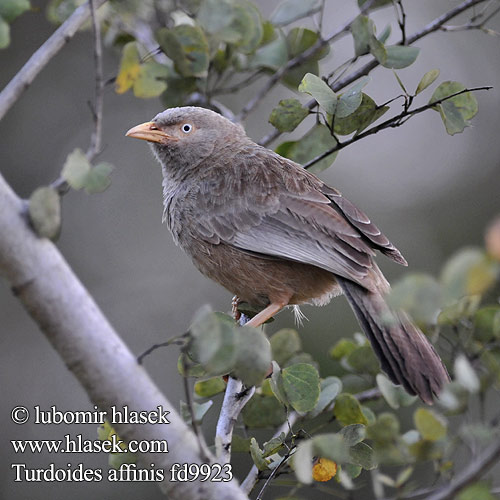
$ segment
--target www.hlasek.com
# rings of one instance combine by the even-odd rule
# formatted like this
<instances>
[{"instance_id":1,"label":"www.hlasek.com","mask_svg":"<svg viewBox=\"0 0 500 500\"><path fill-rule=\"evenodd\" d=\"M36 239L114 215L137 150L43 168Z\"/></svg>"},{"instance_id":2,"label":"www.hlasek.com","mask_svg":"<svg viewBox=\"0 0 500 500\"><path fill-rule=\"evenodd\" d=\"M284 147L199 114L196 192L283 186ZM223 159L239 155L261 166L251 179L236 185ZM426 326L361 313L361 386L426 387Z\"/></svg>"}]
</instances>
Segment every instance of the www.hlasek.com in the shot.
<instances>
[{"instance_id":1,"label":"www.hlasek.com","mask_svg":"<svg viewBox=\"0 0 500 500\"><path fill-rule=\"evenodd\" d=\"M67 463L67 467L57 467L51 462L48 467L35 469L27 467L25 463L14 463L10 465L14 472L14 482L60 482L67 481L82 482L101 481L104 477L111 482L143 481L147 482L176 481L232 481L231 464L219 464L173 463L168 470L156 468L154 463L150 463L150 468L141 468L134 463L124 463L118 468L111 468L105 473L101 468L86 468L83 463ZM112 425L121 424L169 424L168 416L170 412L161 406L152 411L135 411L126 406L122 408L111 407L109 412L100 410L95 405L92 411L60 411L54 405L47 411L35 405L32 412L23 406L16 406L11 413L11 418L14 423L21 425L30 421L37 425L84 424ZM66 433L60 440L10 440L15 454L33 453L62 453L67 454L108 453L112 454L137 453L159 454L169 452L167 440L130 440L126 442L119 438L116 433L110 432L106 439L84 439L81 434L74 436Z\"/></svg>"}]
</instances>

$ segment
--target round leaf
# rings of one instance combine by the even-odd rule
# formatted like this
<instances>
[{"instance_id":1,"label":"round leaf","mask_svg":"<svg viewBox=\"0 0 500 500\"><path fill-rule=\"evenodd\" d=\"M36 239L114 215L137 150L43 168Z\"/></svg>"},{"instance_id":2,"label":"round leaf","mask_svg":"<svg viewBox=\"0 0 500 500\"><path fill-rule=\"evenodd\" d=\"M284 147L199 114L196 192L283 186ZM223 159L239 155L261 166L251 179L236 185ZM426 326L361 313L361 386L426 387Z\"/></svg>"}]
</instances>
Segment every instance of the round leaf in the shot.
<instances>
[{"instance_id":1,"label":"round leaf","mask_svg":"<svg viewBox=\"0 0 500 500\"><path fill-rule=\"evenodd\" d=\"M29 200L29 215L31 223L38 236L52 239L56 239L60 231L61 220L60 197L56 190L50 187L40 187L33 192Z\"/></svg>"},{"instance_id":2,"label":"round leaf","mask_svg":"<svg viewBox=\"0 0 500 500\"><path fill-rule=\"evenodd\" d=\"M416 427L423 439L433 442L445 437L447 432L447 424L443 417L432 411L425 408L419 408L414 414L414 420Z\"/></svg>"},{"instance_id":3,"label":"round leaf","mask_svg":"<svg viewBox=\"0 0 500 500\"><path fill-rule=\"evenodd\" d=\"M305 363L300 363L288 367L282 370L283 386L289 403L297 412L307 412L313 409L318 401L320 390L320 385L318 372L312 365Z\"/></svg>"}]
</instances>

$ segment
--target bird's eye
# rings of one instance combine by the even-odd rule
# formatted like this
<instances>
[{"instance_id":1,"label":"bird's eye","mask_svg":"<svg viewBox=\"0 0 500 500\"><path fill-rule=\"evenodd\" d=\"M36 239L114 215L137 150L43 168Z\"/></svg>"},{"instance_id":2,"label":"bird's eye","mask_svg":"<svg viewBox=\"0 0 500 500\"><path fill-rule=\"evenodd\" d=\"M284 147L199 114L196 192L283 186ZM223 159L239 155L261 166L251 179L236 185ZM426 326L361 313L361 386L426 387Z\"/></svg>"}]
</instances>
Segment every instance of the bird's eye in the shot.
<instances>
[{"instance_id":1,"label":"bird's eye","mask_svg":"<svg viewBox=\"0 0 500 500\"><path fill-rule=\"evenodd\" d=\"M187 123L182 126L182 131L187 134L187 133L191 132L192 128L193 128L191 124L190 124Z\"/></svg>"}]
</instances>

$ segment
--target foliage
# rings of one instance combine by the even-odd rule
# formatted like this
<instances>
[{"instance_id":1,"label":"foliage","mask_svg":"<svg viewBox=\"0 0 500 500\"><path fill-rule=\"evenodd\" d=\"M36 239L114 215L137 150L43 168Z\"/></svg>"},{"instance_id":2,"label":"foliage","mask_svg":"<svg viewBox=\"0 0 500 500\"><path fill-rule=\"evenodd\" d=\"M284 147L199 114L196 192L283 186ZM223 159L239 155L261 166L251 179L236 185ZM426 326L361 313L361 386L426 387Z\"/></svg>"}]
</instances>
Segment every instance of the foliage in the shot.
<instances>
[{"instance_id":1,"label":"foliage","mask_svg":"<svg viewBox=\"0 0 500 500\"><path fill-rule=\"evenodd\" d=\"M181 402L181 414L191 426L201 425L209 410L216 406L213 398L226 390L226 374L257 390L243 410L232 439L232 452L246 452L260 472L256 479L275 479L278 474L289 474L294 494L309 483L334 479L330 490L342 497L341 489L353 490L371 478L393 489L399 499L415 491L417 473L430 464L442 482L460 473L457 457L464 448L476 450L499 438L499 420L471 420L471 408L477 406L483 411L487 397L500 391L500 263L497 255L478 248L461 249L447 261L438 277L411 273L395 284L389 301L394 308L406 311L432 339L454 377L432 410L424 407L381 373L369 342L357 333L339 340L330 348L331 365L322 371L303 347L296 329L282 329L269 338L260 330L237 326L232 317L206 309L198 311L184 339L178 366L181 376L194 379L195 401ZM302 127L299 138L288 138L276 147L276 152L318 172L331 166L341 149L387 128L399 126L418 113L433 109L438 112L449 136L463 132L479 109L472 90L456 81L438 81L439 69L430 69L417 81L404 85L401 70L416 62L421 50L408 42L404 21L397 19L402 39L393 41L391 24L379 33L371 11L403 2L359 0L360 14L340 32L327 37L321 30L325 2L318 0L282 0L267 21L250 0L183 0L176 2L134 1L111 3L98 13L106 44L119 55L116 65L115 91L120 95L131 90L137 98L159 98L165 106L197 104L225 111L217 99L247 89L249 84L264 80L261 92L242 109L236 119L244 119L275 84L283 85L290 96L273 104L268 120L275 129L273 139ZM111 165L102 162L92 165L97 151L84 153L79 148L68 154L57 184L36 189L29 200L28 216L38 236L55 239L60 232L62 187L94 193L104 191L110 184ZM371 97L372 68L379 65L394 73L401 92L383 104ZM29 0L3 0L0 4L0 49L10 44L10 22L30 8ZM325 75L330 48L342 33L352 37L352 56ZM48 9L49 19L61 24L81 0L51 0ZM480 481L463 487L458 498L492 498L489 483ZM99 432L100 439L108 439L115 431L106 424ZM426 92L432 95L415 108L415 101ZM109 457L113 466L119 466L118 457ZM272 376L266 379L272 362ZM314 15L319 22L309 22Z\"/></svg>"}]
</instances>

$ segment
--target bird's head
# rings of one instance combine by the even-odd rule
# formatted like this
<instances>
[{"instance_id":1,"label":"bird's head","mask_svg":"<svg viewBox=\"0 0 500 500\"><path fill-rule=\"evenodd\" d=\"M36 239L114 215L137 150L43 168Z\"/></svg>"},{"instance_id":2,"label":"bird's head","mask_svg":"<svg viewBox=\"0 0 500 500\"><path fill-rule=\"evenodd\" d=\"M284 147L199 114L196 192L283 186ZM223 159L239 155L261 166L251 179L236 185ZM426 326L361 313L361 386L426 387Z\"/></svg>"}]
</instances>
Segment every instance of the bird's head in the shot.
<instances>
[{"instance_id":1,"label":"bird's head","mask_svg":"<svg viewBox=\"0 0 500 500\"><path fill-rule=\"evenodd\" d=\"M127 132L126 136L144 140L149 142L155 155L165 169L169 170L195 167L206 158L218 150L228 147L234 141L246 138L246 134L241 126L232 122L215 112L204 108L196 107L181 107L168 109L158 114L149 122L143 123L132 128Z\"/></svg>"}]
</instances>

